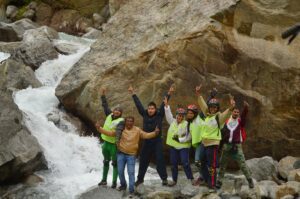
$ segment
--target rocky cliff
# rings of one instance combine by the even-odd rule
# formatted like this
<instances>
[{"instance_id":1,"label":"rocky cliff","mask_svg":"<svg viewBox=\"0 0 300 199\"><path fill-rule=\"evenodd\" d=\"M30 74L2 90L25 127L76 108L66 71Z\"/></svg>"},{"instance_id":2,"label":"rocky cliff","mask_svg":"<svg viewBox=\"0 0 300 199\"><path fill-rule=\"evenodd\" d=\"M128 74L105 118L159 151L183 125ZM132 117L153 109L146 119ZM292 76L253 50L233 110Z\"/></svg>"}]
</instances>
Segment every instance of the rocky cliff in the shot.
<instances>
[{"instance_id":1,"label":"rocky cliff","mask_svg":"<svg viewBox=\"0 0 300 199\"><path fill-rule=\"evenodd\" d=\"M158 1L138 0L133 0L122 7L110 20L105 26L102 33L90 52L81 59L65 77L57 89L56 94L67 109L91 124L98 120L103 120L103 115L99 100L99 87L105 87L109 89L108 98L111 105L120 104L124 106L126 115L135 115L140 125L140 120L127 89L130 84L134 85L137 89L137 94L145 104L151 100L161 103L163 94L172 83L176 84L177 91L170 101L173 108L179 103L185 105L196 102L194 94L194 87L200 83L204 85L203 94L206 95L211 88L216 87L220 90L218 97L222 99L222 108L227 106L226 94L231 93L235 98L240 107L244 99L250 103L250 112L247 125L248 139L245 145L245 150L247 158L271 155L277 159L287 155L299 155L300 141L299 125L300 111L300 49L300 39L296 40L292 45L288 45L280 37L280 33L288 27L300 21L300 5L298 1L294 0L275 1L271 0L227 0L223 1L193 0Z\"/></svg>"}]
</instances>

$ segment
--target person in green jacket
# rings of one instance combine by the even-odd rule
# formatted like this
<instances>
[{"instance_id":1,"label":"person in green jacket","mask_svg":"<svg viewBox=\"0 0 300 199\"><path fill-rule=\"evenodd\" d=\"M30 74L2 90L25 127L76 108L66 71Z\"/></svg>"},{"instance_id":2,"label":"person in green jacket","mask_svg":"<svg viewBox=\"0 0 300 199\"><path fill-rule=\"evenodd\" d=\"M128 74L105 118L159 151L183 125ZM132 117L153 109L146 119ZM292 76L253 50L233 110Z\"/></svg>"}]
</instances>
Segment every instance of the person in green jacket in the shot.
<instances>
[{"instance_id":1,"label":"person in green jacket","mask_svg":"<svg viewBox=\"0 0 300 199\"><path fill-rule=\"evenodd\" d=\"M205 117L204 121L201 127L201 134L202 140L201 145L202 151L200 159L201 163L201 173L209 188L215 191L216 185L216 180L217 174L216 170L218 163L218 149L220 142L221 138L221 134L220 129L224 124L226 120L230 117L231 113L235 106L235 102L233 98L230 99L230 107L221 113L220 110L220 106L218 100L215 98L210 99L208 103L206 103L201 95L200 96L201 85L196 87L196 94L198 97L198 102L199 106Z\"/></svg>"},{"instance_id":2,"label":"person in green jacket","mask_svg":"<svg viewBox=\"0 0 300 199\"><path fill-rule=\"evenodd\" d=\"M165 108L164 106L165 111L166 119L170 126L168 130L166 143L170 148L170 159L172 166L171 168L172 172L172 176L173 182L169 183L169 186L175 186L177 183L179 158L180 160L187 178L193 183L193 176L189 161L189 152L191 145L191 134L187 130L187 121L184 120L186 112L184 108L177 108L176 113L176 118L173 117L170 107L168 104L168 99L166 96L164 100Z\"/></svg>"},{"instance_id":3,"label":"person in green jacket","mask_svg":"<svg viewBox=\"0 0 300 199\"><path fill-rule=\"evenodd\" d=\"M104 158L103 163L103 173L101 182L97 185L102 186L106 186L107 184L107 177L109 169L109 165L110 161L112 161L113 171L112 188L116 188L117 184L118 171L117 166L117 155L116 138L108 135L101 134L101 138L103 139L102 149L102 153ZM103 128L108 131L114 131L119 123L120 122L125 120L121 117L122 115L122 108L118 106L113 109L113 112L108 106L108 105L105 94L106 94L106 89L103 89L99 92L101 92L101 98L102 104L106 118ZM101 126L99 122L97 122L96 125L97 129Z\"/></svg>"}]
</instances>

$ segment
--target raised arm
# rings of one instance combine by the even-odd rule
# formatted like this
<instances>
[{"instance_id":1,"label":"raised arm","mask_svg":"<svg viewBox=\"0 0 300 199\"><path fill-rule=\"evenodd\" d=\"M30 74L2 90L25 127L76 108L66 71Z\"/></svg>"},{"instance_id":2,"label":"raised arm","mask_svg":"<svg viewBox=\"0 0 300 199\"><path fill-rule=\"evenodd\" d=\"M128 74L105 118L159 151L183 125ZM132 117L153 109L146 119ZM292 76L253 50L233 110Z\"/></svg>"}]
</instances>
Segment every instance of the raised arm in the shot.
<instances>
[{"instance_id":1,"label":"raised arm","mask_svg":"<svg viewBox=\"0 0 300 199\"><path fill-rule=\"evenodd\" d=\"M145 110L141 102L137 96L134 92L134 90L132 86L131 85L128 89L129 93L131 94L134 101L135 105L138 110L139 114L142 116L144 116L145 112Z\"/></svg>"},{"instance_id":2,"label":"raised arm","mask_svg":"<svg viewBox=\"0 0 300 199\"><path fill-rule=\"evenodd\" d=\"M198 86L196 88L196 96L198 97L197 102L198 100L198 104L203 114L206 116L206 115L208 112L208 108L207 104L203 98L200 94L200 92L202 85Z\"/></svg>"},{"instance_id":3,"label":"raised arm","mask_svg":"<svg viewBox=\"0 0 300 199\"><path fill-rule=\"evenodd\" d=\"M232 113L233 110L235 106L235 102L232 96L230 99L230 107L223 112L219 114L219 122L220 126L224 125L225 121L229 118Z\"/></svg>"},{"instance_id":4,"label":"raised arm","mask_svg":"<svg viewBox=\"0 0 300 199\"><path fill-rule=\"evenodd\" d=\"M163 118L165 114L165 107L164 109L165 105L165 100L166 98L168 102L170 98L172 93L175 91L175 86L176 85L172 84L168 91L168 92L164 97L164 99L162 103L159 108L159 113Z\"/></svg>"},{"instance_id":5,"label":"raised arm","mask_svg":"<svg viewBox=\"0 0 300 199\"><path fill-rule=\"evenodd\" d=\"M245 100L244 102L244 106L243 110L241 114L241 126L244 127L246 123L246 119L248 112L249 105Z\"/></svg>"},{"instance_id":6,"label":"raised arm","mask_svg":"<svg viewBox=\"0 0 300 199\"><path fill-rule=\"evenodd\" d=\"M105 115L108 116L112 112L108 105L106 97L105 93L106 95L106 89L104 88L99 92L101 92L101 96L102 106L104 110Z\"/></svg>"}]
</instances>

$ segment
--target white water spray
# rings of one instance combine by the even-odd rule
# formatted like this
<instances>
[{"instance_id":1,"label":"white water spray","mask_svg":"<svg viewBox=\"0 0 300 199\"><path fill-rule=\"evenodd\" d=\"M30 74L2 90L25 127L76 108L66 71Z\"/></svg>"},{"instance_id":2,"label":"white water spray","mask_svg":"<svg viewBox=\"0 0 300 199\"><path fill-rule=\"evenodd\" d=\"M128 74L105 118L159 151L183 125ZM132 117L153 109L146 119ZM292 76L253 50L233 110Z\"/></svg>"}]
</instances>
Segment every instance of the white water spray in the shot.
<instances>
[{"instance_id":1,"label":"white water spray","mask_svg":"<svg viewBox=\"0 0 300 199\"><path fill-rule=\"evenodd\" d=\"M101 179L102 171L102 157L100 145L97 138L93 137L81 137L77 134L74 126L69 123L65 125L70 128L63 131L47 119L47 114L54 112L59 112L58 106L59 102L55 95L55 87L59 84L65 73L69 71L74 64L88 51L91 41L71 36L64 34L60 34L60 38L69 43L77 46L79 50L75 54L69 55L59 55L58 59L44 62L39 69L35 71L35 75L44 86L37 88L29 88L19 91L14 94L14 101L23 112L25 124L33 135L37 138L39 143L42 147L44 154L48 164L49 170L37 173L44 178L44 182L38 185L36 190L46 193L52 198L59 198L64 199L73 198L77 195L85 191L89 188L97 184ZM151 174L153 169L150 169L147 178L158 179ZM111 172L112 168L108 177L108 182L111 182Z\"/></svg>"}]
</instances>

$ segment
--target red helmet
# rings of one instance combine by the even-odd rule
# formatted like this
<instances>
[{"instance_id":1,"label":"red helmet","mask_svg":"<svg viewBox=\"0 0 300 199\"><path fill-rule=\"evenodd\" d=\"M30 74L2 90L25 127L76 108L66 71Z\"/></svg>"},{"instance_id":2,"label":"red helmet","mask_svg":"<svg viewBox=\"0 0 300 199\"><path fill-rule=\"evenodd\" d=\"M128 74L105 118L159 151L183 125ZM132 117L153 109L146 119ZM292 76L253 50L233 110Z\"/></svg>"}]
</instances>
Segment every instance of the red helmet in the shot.
<instances>
[{"instance_id":1,"label":"red helmet","mask_svg":"<svg viewBox=\"0 0 300 199\"><path fill-rule=\"evenodd\" d=\"M183 108L177 108L176 113L176 115L179 114L185 115L186 114L186 110Z\"/></svg>"},{"instance_id":2,"label":"red helmet","mask_svg":"<svg viewBox=\"0 0 300 199\"><path fill-rule=\"evenodd\" d=\"M187 109L189 112L189 110L194 112L195 113L199 112L198 111L198 107L196 106L197 105L192 104L188 105Z\"/></svg>"},{"instance_id":3,"label":"red helmet","mask_svg":"<svg viewBox=\"0 0 300 199\"><path fill-rule=\"evenodd\" d=\"M218 108L220 107L219 101L215 98L211 98L213 99L210 99L208 103L208 107L215 106Z\"/></svg>"}]
</instances>

